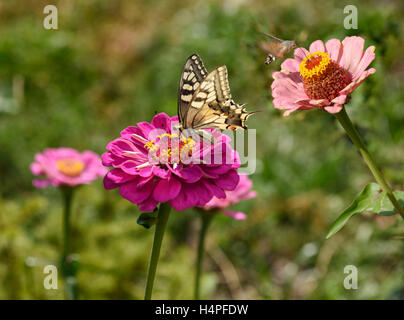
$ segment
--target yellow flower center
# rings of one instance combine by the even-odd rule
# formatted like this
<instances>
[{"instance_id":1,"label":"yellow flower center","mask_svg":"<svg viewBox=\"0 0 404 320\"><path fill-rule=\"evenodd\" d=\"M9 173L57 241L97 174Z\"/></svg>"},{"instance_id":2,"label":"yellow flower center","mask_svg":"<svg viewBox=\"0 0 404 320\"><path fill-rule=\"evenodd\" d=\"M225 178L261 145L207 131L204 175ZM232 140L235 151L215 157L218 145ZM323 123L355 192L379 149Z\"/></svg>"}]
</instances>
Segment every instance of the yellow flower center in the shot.
<instances>
[{"instance_id":1,"label":"yellow flower center","mask_svg":"<svg viewBox=\"0 0 404 320\"><path fill-rule=\"evenodd\" d=\"M80 175L84 169L84 167L85 167L83 162L76 159L68 158L64 158L66 159L61 159L56 162L56 166L60 173L61 173L66 176L71 177L75 177Z\"/></svg>"},{"instance_id":2,"label":"yellow flower center","mask_svg":"<svg viewBox=\"0 0 404 320\"><path fill-rule=\"evenodd\" d=\"M147 142L144 146L147 149L152 153L152 157L157 161L161 163L175 163L180 162L180 158L188 155L192 153L193 148L196 144L194 140L190 137L187 138L183 136L179 139L176 133L171 134L165 133L158 136L153 140Z\"/></svg>"},{"instance_id":3,"label":"yellow flower center","mask_svg":"<svg viewBox=\"0 0 404 320\"><path fill-rule=\"evenodd\" d=\"M327 68L331 61L331 59L327 53L323 52L316 52L308 55L307 56L300 64L299 69L300 74L305 78L311 78L314 76L318 76L325 72Z\"/></svg>"},{"instance_id":4,"label":"yellow flower center","mask_svg":"<svg viewBox=\"0 0 404 320\"><path fill-rule=\"evenodd\" d=\"M304 86L304 90L308 97L312 99L327 99L331 101L338 96L340 91L346 87L350 82L350 77L347 71L336 63L337 62L332 61L328 54L324 52L315 52L310 54L300 63L299 70L302 77L302 81Z\"/></svg>"}]
</instances>

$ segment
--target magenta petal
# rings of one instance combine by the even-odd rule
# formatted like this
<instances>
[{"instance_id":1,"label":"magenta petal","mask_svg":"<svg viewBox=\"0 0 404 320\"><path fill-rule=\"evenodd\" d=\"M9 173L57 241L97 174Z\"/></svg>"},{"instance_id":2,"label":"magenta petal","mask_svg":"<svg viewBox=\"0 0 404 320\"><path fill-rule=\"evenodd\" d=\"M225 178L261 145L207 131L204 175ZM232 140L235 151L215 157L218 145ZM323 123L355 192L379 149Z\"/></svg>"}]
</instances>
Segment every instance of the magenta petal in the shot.
<instances>
[{"instance_id":1,"label":"magenta petal","mask_svg":"<svg viewBox=\"0 0 404 320\"><path fill-rule=\"evenodd\" d=\"M133 161L135 160L128 160L121 164L120 168L126 173L132 175L138 175L139 173L139 169L138 171L137 167L139 164L140 163Z\"/></svg>"},{"instance_id":2,"label":"magenta petal","mask_svg":"<svg viewBox=\"0 0 404 320\"><path fill-rule=\"evenodd\" d=\"M108 172L106 176L114 183L117 184L125 183L129 181L133 180L137 177L126 173L120 169L119 168L115 168Z\"/></svg>"},{"instance_id":3,"label":"magenta petal","mask_svg":"<svg viewBox=\"0 0 404 320\"><path fill-rule=\"evenodd\" d=\"M131 182L126 183L121 185L119 189L121 196L130 201L136 204L140 203L144 201L150 196L153 191L155 183L151 180L146 183L143 184L141 188L138 187L139 185L137 181Z\"/></svg>"},{"instance_id":4,"label":"magenta petal","mask_svg":"<svg viewBox=\"0 0 404 320\"><path fill-rule=\"evenodd\" d=\"M109 176L108 178L108 174L106 175L105 175L103 180L104 188L107 190L109 190L119 187L119 184L116 184Z\"/></svg>"},{"instance_id":5,"label":"magenta petal","mask_svg":"<svg viewBox=\"0 0 404 320\"><path fill-rule=\"evenodd\" d=\"M138 122L138 127L142 130L143 136L148 140L149 140L149 136L150 132L154 130L155 128L152 124L145 122L140 122L139 124Z\"/></svg>"},{"instance_id":6,"label":"magenta petal","mask_svg":"<svg viewBox=\"0 0 404 320\"><path fill-rule=\"evenodd\" d=\"M182 211L188 208L189 208L187 201L185 192L180 192L177 197L169 201L170 204L173 209L178 211Z\"/></svg>"},{"instance_id":7,"label":"magenta petal","mask_svg":"<svg viewBox=\"0 0 404 320\"><path fill-rule=\"evenodd\" d=\"M158 182L153 192L153 197L159 202L166 202L177 197L181 189L181 184L177 179L172 176L170 179L163 179Z\"/></svg>"},{"instance_id":8,"label":"magenta petal","mask_svg":"<svg viewBox=\"0 0 404 320\"><path fill-rule=\"evenodd\" d=\"M220 176L219 179L215 180L215 184L219 187L225 190L234 190L239 182L239 178L240 179L238 174L237 171L233 170L232 170L227 173Z\"/></svg>"},{"instance_id":9,"label":"magenta petal","mask_svg":"<svg viewBox=\"0 0 404 320\"><path fill-rule=\"evenodd\" d=\"M193 165L175 170L174 171L175 174L186 181L188 183L193 183L199 181L202 176L202 170L197 165Z\"/></svg>"},{"instance_id":10,"label":"magenta petal","mask_svg":"<svg viewBox=\"0 0 404 320\"><path fill-rule=\"evenodd\" d=\"M196 183L192 184L184 184L183 187L183 192L185 192L187 201L189 207L197 206L201 206L205 205L208 201L212 199L213 195L213 193L208 189L199 183Z\"/></svg>"},{"instance_id":11,"label":"magenta petal","mask_svg":"<svg viewBox=\"0 0 404 320\"><path fill-rule=\"evenodd\" d=\"M108 144L106 148L114 154L118 156L122 155L123 152L128 151L134 151L137 149L136 148L133 144L133 143L128 140L122 138L118 138Z\"/></svg>"},{"instance_id":12,"label":"magenta petal","mask_svg":"<svg viewBox=\"0 0 404 320\"><path fill-rule=\"evenodd\" d=\"M209 180L202 180L202 181L207 189L209 189L216 198L222 199L226 198L226 193L220 188L215 184Z\"/></svg>"},{"instance_id":13,"label":"magenta petal","mask_svg":"<svg viewBox=\"0 0 404 320\"><path fill-rule=\"evenodd\" d=\"M157 206L158 205L158 201L157 201L152 197L154 196L150 196L149 198L142 202L143 203L138 204L138 208L140 211L149 212L153 211Z\"/></svg>"},{"instance_id":14,"label":"magenta petal","mask_svg":"<svg viewBox=\"0 0 404 320\"><path fill-rule=\"evenodd\" d=\"M170 117L166 114L165 113L161 113L157 115L152 119L152 125L156 128L162 129L167 132L170 132L171 128L170 127L171 121Z\"/></svg>"}]
</instances>

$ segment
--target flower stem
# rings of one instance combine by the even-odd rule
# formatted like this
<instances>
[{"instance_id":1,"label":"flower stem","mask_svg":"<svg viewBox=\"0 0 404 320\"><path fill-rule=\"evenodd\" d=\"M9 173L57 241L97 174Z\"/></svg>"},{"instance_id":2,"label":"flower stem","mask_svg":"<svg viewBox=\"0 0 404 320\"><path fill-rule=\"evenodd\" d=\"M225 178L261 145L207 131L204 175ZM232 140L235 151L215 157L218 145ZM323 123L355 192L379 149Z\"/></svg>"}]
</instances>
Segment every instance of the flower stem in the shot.
<instances>
[{"instance_id":1,"label":"flower stem","mask_svg":"<svg viewBox=\"0 0 404 320\"><path fill-rule=\"evenodd\" d=\"M155 276L160 253L161 246L165 230L169 216L171 207L168 202L161 204L159 210L157 217L157 221L156 225L152 250L149 266L144 300L151 300L152 293Z\"/></svg>"},{"instance_id":2,"label":"flower stem","mask_svg":"<svg viewBox=\"0 0 404 320\"><path fill-rule=\"evenodd\" d=\"M353 125L344 107L340 112L335 114L336 117L354 144L358 149L367 165L378 183L386 193L395 208L404 220L404 211L400 205L386 181L381 172L376 165L370 154L367 150L365 145L357 131Z\"/></svg>"},{"instance_id":3,"label":"flower stem","mask_svg":"<svg viewBox=\"0 0 404 320\"><path fill-rule=\"evenodd\" d=\"M76 300L78 297L78 292L76 276L76 266L74 265L70 255L70 224L71 208L74 191L74 189L70 187L64 187L62 191L64 199L63 229L63 246L61 262L62 266L62 274L64 279L65 285L65 297L70 300Z\"/></svg>"},{"instance_id":4,"label":"flower stem","mask_svg":"<svg viewBox=\"0 0 404 320\"><path fill-rule=\"evenodd\" d=\"M194 299L199 301L200 297L200 283L202 270L202 266L204 253L204 246L207 230L214 215L214 213L203 211L200 212L200 213L202 225L200 230L199 237L197 256L194 291Z\"/></svg>"}]
</instances>

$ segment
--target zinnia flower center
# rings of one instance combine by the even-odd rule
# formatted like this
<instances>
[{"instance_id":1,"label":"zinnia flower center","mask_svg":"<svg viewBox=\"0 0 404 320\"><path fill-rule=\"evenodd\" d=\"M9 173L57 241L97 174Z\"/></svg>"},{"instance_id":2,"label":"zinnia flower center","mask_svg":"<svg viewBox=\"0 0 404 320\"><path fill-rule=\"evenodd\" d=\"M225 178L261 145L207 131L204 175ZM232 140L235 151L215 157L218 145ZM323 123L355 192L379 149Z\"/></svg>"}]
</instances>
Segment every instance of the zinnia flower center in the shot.
<instances>
[{"instance_id":1,"label":"zinnia flower center","mask_svg":"<svg viewBox=\"0 0 404 320\"><path fill-rule=\"evenodd\" d=\"M194 140L190 137L187 138L182 135L180 139L176 133L170 134L166 133L156 137L156 139L150 141L143 146L148 149L152 156L152 159L160 163L180 163L182 159L191 155L193 148L196 144Z\"/></svg>"},{"instance_id":2,"label":"zinnia flower center","mask_svg":"<svg viewBox=\"0 0 404 320\"><path fill-rule=\"evenodd\" d=\"M64 158L66 159L61 159L56 162L56 166L60 173L61 173L66 176L71 177L75 177L81 174L84 169L84 164L83 162L76 159L68 158Z\"/></svg>"},{"instance_id":3,"label":"zinnia flower center","mask_svg":"<svg viewBox=\"0 0 404 320\"><path fill-rule=\"evenodd\" d=\"M350 77L346 70L333 61L331 59L327 53L323 52L316 52L308 55L301 63L299 67L299 71L302 77L305 93L312 99L327 99L331 101L338 96L340 91L346 87L350 82Z\"/></svg>"}]
</instances>

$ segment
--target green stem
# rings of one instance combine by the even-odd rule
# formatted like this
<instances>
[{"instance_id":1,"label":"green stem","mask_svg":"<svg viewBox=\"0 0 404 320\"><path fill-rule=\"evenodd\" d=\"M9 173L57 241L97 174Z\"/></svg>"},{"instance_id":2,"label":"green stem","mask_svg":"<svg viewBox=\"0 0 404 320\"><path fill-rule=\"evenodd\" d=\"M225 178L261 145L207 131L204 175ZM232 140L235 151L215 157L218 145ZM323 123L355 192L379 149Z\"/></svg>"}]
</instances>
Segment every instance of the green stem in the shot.
<instances>
[{"instance_id":1,"label":"green stem","mask_svg":"<svg viewBox=\"0 0 404 320\"><path fill-rule=\"evenodd\" d=\"M74 189L69 187L64 187L62 191L64 199L63 229L63 247L61 260L62 266L62 274L64 279L65 285L65 298L72 300L76 300L78 297L78 293L75 267L71 258L70 253L70 221L72 201L73 197Z\"/></svg>"},{"instance_id":2,"label":"green stem","mask_svg":"<svg viewBox=\"0 0 404 320\"><path fill-rule=\"evenodd\" d=\"M200 283L202 270L202 266L204 253L204 246L206 234L214 213L210 212L202 211L200 213L202 225L200 230L199 237L197 256L196 269L195 278L194 297L195 301L200 299Z\"/></svg>"},{"instance_id":3,"label":"green stem","mask_svg":"<svg viewBox=\"0 0 404 320\"><path fill-rule=\"evenodd\" d=\"M358 149L367 165L378 183L386 193L395 208L404 220L404 211L400 205L386 181L381 172L376 165L370 154L367 150L365 145L357 131L353 125L344 107L340 112L335 114L336 117L354 144Z\"/></svg>"},{"instance_id":4,"label":"green stem","mask_svg":"<svg viewBox=\"0 0 404 320\"><path fill-rule=\"evenodd\" d=\"M157 217L157 221L156 225L152 250L148 271L147 280L144 300L151 300L153 288L154 281L156 273L160 252L162 242L165 230L169 216L171 207L168 202L161 204L159 210Z\"/></svg>"}]
</instances>

